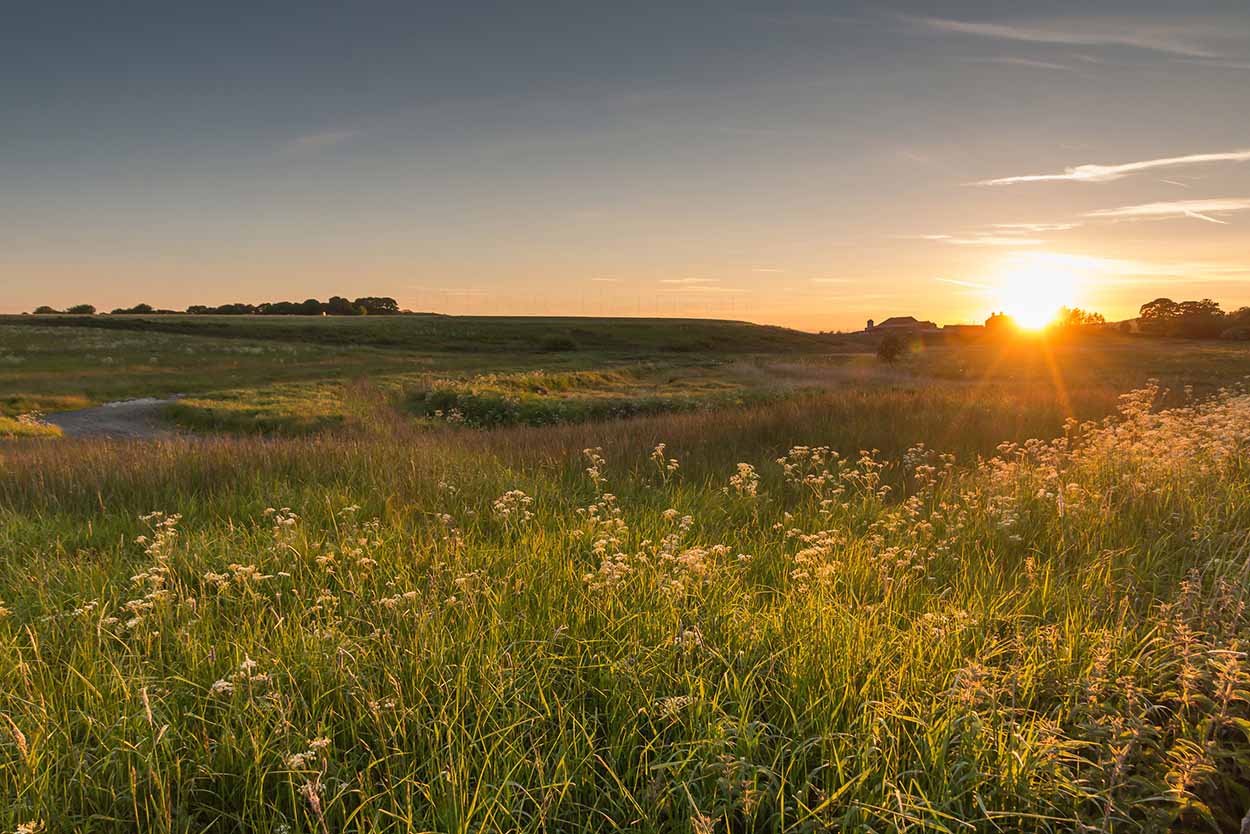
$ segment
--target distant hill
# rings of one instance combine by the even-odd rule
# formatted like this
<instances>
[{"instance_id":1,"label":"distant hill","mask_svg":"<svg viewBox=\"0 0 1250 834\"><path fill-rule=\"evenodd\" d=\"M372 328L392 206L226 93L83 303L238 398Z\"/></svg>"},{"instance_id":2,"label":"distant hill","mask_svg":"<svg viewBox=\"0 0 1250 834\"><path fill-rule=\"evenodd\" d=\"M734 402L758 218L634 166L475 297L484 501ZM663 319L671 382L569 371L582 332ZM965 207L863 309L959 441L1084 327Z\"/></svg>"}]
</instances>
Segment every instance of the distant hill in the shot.
<instances>
[{"instance_id":1,"label":"distant hill","mask_svg":"<svg viewBox=\"0 0 1250 834\"><path fill-rule=\"evenodd\" d=\"M699 319L544 317L489 317L418 314L374 317L160 315L156 316L0 316L0 323L48 327L63 326L299 342L445 352L540 352L595 351L617 353L726 353L820 352L858 350L854 341L842 336L807 333L787 328L727 320Z\"/></svg>"}]
</instances>

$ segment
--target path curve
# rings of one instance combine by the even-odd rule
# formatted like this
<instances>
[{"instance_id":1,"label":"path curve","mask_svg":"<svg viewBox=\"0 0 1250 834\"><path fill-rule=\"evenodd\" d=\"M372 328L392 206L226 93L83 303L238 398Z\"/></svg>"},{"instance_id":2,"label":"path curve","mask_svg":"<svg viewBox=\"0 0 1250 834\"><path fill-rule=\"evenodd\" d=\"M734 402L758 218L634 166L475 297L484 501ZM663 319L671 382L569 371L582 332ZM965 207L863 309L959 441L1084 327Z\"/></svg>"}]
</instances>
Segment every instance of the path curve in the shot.
<instances>
[{"instance_id":1,"label":"path curve","mask_svg":"<svg viewBox=\"0 0 1250 834\"><path fill-rule=\"evenodd\" d=\"M96 407L48 414L44 417L45 421L61 428L64 435L71 437L105 437L129 439L153 439L172 436L174 432L160 420L160 411L168 404L174 402L177 397L165 398L145 398L113 402Z\"/></svg>"}]
</instances>

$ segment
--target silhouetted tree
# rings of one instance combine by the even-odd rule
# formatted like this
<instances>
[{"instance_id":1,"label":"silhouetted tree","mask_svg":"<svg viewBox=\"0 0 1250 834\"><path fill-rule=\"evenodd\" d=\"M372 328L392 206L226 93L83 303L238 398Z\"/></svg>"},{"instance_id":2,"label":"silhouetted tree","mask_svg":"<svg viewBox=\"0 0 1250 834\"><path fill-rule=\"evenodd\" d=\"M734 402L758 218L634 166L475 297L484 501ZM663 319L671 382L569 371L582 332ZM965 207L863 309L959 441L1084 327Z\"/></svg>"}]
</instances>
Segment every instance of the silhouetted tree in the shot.
<instances>
[{"instance_id":1,"label":"silhouetted tree","mask_svg":"<svg viewBox=\"0 0 1250 834\"><path fill-rule=\"evenodd\" d=\"M357 299L353 302L355 306L362 308L370 315L394 315L400 312L398 303L395 299L388 297L362 297Z\"/></svg>"},{"instance_id":2,"label":"silhouetted tree","mask_svg":"<svg viewBox=\"0 0 1250 834\"><path fill-rule=\"evenodd\" d=\"M880 342L877 349L877 355L879 359L891 365L895 364L904 354L908 347L906 340L897 333L889 333Z\"/></svg>"},{"instance_id":3,"label":"silhouetted tree","mask_svg":"<svg viewBox=\"0 0 1250 834\"><path fill-rule=\"evenodd\" d=\"M33 314L40 315L59 314L61 311L46 305L42 305L35 308Z\"/></svg>"},{"instance_id":4,"label":"silhouetted tree","mask_svg":"<svg viewBox=\"0 0 1250 834\"><path fill-rule=\"evenodd\" d=\"M365 309L354 304L346 298L334 296L329 299L323 310L330 315L348 316L355 315L362 315L366 313Z\"/></svg>"},{"instance_id":5,"label":"silhouetted tree","mask_svg":"<svg viewBox=\"0 0 1250 834\"><path fill-rule=\"evenodd\" d=\"M1094 312L1088 312L1078 308L1061 307L1054 318L1051 326L1058 328L1073 328L1091 325L1098 325L1105 324L1105 319L1101 314Z\"/></svg>"},{"instance_id":6,"label":"silhouetted tree","mask_svg":"<svg viewBox=\"0 0 1250 834\"><path fill-rule=\"evenodd\" d=\"M1198 301L1186 301L1178 303L1168 298L1159 298L1141 306L1139 324L1143 332L1160 335L1194 338L1213 338L1228 327L1228 317L1220 308L1218 303L1210 299Z\"/></svg>"},{"instance_id":7,"label":"silhouetted tree","mask_svg":"<svg viewBox=\"0 0 1250 834\"><path fill-rule=\"evenodd\" d=\"M65 311L70 314L81 315L91 315L96 313L96 309L93 305L87 304L79 304L70 307Z\"/></svg>"}]
</instances>

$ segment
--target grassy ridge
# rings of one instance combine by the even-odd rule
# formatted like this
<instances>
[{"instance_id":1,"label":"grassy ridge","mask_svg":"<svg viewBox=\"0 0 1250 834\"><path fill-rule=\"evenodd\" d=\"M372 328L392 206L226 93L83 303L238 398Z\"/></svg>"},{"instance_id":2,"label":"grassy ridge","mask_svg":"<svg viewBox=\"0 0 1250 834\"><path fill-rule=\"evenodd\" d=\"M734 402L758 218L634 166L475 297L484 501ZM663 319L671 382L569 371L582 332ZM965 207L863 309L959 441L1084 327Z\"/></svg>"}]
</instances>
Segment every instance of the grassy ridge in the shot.
<instances>
[{"instance_id":1,"label":"grassy ridge","mask_svg":"<svg viewBox=\"0 0 1250 834\"><path fill-rule=\"evenodd\" d=\"M1149 411L1156 390L1125 400L1115 422L1075 428L1058 444L1021 443L1062 426L1066 408L1044 389L953 387L801 396L767 408L673 415L609 424L488 432L415 432L380 411L369 433L312 439L176 441L144 447L82 442L9 447L0 475L0 595L10 614L0 621L0 759L1 825L39 820L54 830L818 831L823 830L1215 830L1235 826L1248 801L1247 571L1250 567L1250 400L1239 394L1162 415Z\"/></svg>"},{"instance_id":2,"label":"grassy ridge","mask_svg":"<svg viewBox=\"0 0 1250 834\"><path fill-rule=\"evenodd\" d=\"M694 319L445 316L431 315L369 317L239 316L162 315L158 316L0 316L0 324L52 327L88 327L108 330L308 343L312 344L366 346L455 353L562 352L574 350L633 354L670 353L753 353L827 350L836 339L784 328L733 321Z\"/></svg>"}]
</instances>

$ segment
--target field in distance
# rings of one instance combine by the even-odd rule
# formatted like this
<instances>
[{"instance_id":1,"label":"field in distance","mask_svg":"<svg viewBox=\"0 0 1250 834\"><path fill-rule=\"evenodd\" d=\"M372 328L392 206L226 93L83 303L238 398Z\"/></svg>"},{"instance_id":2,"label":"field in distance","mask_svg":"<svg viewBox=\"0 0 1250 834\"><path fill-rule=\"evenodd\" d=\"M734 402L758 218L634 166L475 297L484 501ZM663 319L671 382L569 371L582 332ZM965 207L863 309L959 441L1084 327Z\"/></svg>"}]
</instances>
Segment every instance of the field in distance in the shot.
<instances>
[{"instance_id":1,"label":"field in distance","mask_svg":"<svg viewBox=\"0 0 1250 834\"><path fill-rule=\"evenodd\" d=\"M958 396L971 384L979 389L979 399L1019 400L1018 412L1037 414L1036 399L1052 403L1042 428L1052 433L1066 416L1097 417L1110 412L1119 393L1156 378L1179 391L1186 383L1206 392L1250 372L1247 350L1233 343L1205 343L1123 337L1108 333L1045 344L929 340L895 367L876 361L874 340L857 335L813 334L740 322L660 319L496 318L429 316L365 317L164 316L0 317L0 431L12 434L48 433L19 415L79 409L118 400L180 397L162 408L166 426L201 433L298 435L403 419L430 426L448 422L473 426L540 425L739 406L823 390L939 386Z\"/></svg>"},{"instance_id":2,"label":"field in distance","mask_svg":"<svg viewBox=\"0 0 1250 834\"><path fill-rule=\"evenodd\" d=\"M255 337L271 324L240 321L247 334L0 325L0 383L19 408L178 392L221 433L141 442L17 439L0 448L0 830L166 831L868 831L1236 831L1250 801L1250 445L1246 346L1118 337L926 346L889 367L857 340L797 336L809 349L667 351L643 348L463 352L425 347L350 347L333 340ZM231 401L255 410L266 397L277 432L219 416ZM634 403L665 396L664 409L614 421L593 402ZM368 326L331 321L290 324L314 336ZM334 424L292 425L308 413L341 416ZM674 389L696 406L673 408Z\"/></svg>"}]
</instances>

